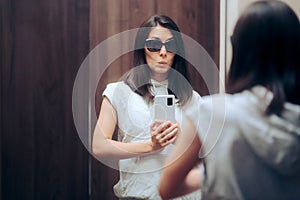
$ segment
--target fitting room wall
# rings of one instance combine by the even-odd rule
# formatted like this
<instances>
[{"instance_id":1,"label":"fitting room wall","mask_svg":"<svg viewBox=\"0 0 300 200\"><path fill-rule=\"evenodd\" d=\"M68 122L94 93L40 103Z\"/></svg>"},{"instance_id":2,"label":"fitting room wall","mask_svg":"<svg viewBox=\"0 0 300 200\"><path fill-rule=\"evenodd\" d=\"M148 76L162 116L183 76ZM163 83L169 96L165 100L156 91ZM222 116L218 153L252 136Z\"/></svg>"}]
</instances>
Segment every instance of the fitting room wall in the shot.
<instances>
[{"instance_id":1,"label":"fitting room wall","mask_svg":"<svg viewBox=\"0 0 300 200\"><path fill-rule=\"evenodd\" d=\"M42 1L28 0L24 1L10 0L1 0L0 7L0 61L1 65L0 72L0 106L1 190L0 199L9 200L25 200L76 199L81 200L89 198L88 187L88 162L89 154L82 144L76 132L72 116L72 88L75 77L80 64L89 51L89 1L83 0L46 0Z\"/></svg>"}]
</instances>

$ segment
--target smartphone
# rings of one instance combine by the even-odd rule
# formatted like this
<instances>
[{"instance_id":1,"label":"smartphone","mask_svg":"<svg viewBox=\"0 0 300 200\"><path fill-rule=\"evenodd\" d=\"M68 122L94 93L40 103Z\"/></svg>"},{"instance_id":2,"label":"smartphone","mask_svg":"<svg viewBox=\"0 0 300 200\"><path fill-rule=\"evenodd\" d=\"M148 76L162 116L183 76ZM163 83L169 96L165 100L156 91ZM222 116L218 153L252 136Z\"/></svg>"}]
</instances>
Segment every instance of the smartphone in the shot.
<instances>
[{"instance_id":1,"label":"smartphone","mask_svg":"<svg viewBox=\"0 0 300 200\"><path fill-rule=\"evenodd\" d=\"M175 119L175 96L173 95L156 95L154 98L154 119L164 120L168 120L174 123L176 122Z\"/></svg>"}]
</instances>

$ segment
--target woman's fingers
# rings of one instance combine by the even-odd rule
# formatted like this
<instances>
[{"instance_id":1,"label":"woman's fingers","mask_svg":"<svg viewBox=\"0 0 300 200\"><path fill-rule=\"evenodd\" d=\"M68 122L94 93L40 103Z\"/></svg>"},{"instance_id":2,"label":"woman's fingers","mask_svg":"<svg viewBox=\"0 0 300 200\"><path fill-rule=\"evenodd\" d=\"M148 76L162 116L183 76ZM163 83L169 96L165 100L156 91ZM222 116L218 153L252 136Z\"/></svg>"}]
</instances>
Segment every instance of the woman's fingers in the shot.
<instances>
[{"instance_id":1,"label":"woman's fingers","mask_svg":"<svg viewBox=\"0 0 300 200\"><path fill-rule=\"evenodd\" d=\"M151 130L152 138L153 142L158 144L162 147L166 146L169 144L174 142L178 133L179 126L177 123L173 124L172 122L168 121L155 120L150 126Z\"/></svg>"},{"instance_id":2,"label":"woman's fingers","mask_svg":"<svg viewBox=\"0 0 300 200\"><path fill-rule=\"evenodd\" d=\"M169 140L165 140L160 143L161 147L162 145L163 147L168 145L172 143L176 140L177 136L173 137L173 138Z\"/></svg>"},{"instance_id":3,"label":"woman's fingers","mask_svg":"<svg viewBox=\"0 0 300 200\"><path fill-rule=\"evenodd\" d=\"M165 122L165 121L160 120L156 120L150 125L151 131L155 131L161 124Z\"/></svg>"},{"instance_id":4,"label":"woman's fingers","mask_svg":"<svg viewBox=\"0 0 300 200\"><path fill-rule=\"evenodd\" d=\"M156 120L150 125L150 127L152 134L153 136L153 134L157 134L163 131L165 128L170 126L171 122L168 121Z\"/></svg>"},{"instance_id":5,"label":"woman's fingers","mask_svg":"<svg viewBox=\"0 0 300 200\"><path fill-rule=\"evenodd\" d=\"M176 129L177 132L177 127L173 126L169 126L171 127L167 127L165 130L161 130L161 132L157 134L156 138L159 140L163 139L167 139L171 137L172 137L174 129Z\"/></svg>"},{"instance_id":6,"label":"woman's fingers","mask_svg":"<svg viewBox=\"0 0 300 200\"><path fill-rule=\"evenodd\" d=\"M160 133L156 135L156 139L160 142L161 145L165 145L170 143L174 141L175 140L178 133L178 125L175 124L171 126L166 129Z\"/></svg>"},{"instance_id":7,"label":"woman's fingers","mask_svg":"<svg viewBox=\"0 0 300 200\"><path fill-rule=\"evenodd\" d=\"M158 121L160 122L156 122L156 127L154 122L154 124L151 124L155 126L152 126L153 130L152 128L152 131L157 134L161 133L166 129L168 128L173 124L169 121Z\"/></svg>"}]
</instances>

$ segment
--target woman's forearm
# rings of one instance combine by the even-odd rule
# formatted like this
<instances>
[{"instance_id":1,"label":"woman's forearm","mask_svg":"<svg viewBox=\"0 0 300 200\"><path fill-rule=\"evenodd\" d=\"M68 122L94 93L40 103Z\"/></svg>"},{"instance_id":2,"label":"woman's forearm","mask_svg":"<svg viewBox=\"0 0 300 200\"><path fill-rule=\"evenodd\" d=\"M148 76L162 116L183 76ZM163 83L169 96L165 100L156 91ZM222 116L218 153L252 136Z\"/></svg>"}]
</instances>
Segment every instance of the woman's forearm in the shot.
<instances>
[{"instance_id":1,"label":"woman's forearm","mask_svg":"<svg viewBox=\"0 0 300 200\"><path fill-rule=\"evenodd\" d=\"M163 193L162 199L167 199L174 198L188 194L193 192L197 190L201 187L200 180L198 177L200 177L200 172L199 168L194 168L196 169L191 170L185 178L184 180L177 184L173 186L171 182L172 188L169 193L165 191ZM169 181L165 184L170 184L171 181ZM169 185L168 187L170 187Z\"/></svg>"},{"instance_id":2,"label":"woman's forearm","mask_svg":"<svg viewBox=\"0 0 300 200\"><path fill-rule=\"evenodd\" d=\"M98 159L124 159L138 156L143 155L151 154L163 149L166 146L172 143L176 138L178 128L178 124L173 124L168 121L162 122L156 121L151 124L151 139L148 141L132 142L128 143L117 141L111 139L111 134L104 134L106 129L96 125L96 128L94 134L92 147L93 153ZM160 124L157 128L153 128L156 123Z\"/></svg>"},{"instance_id":3,"label":"woman's forearm","mask_svg":"<svg viewBox=\"0 0 300 200\"><path fill-rule=\"evenodd\" d=\"M150 141L130 143L125 143L117 141L112 140L113 135L116 125L117 120L117 116L116 112L114 108L106 97L104 97L101 108L98 121L95 127L92 144L92 151L95 157L99 159L124 159L133 157L141 155L148 153L152 151L152 144Z\"/></svg>"},{"instance_id":4,"label":"woman's forearm","mask_svg":"<svg viewBox=\"0 0 300 200\"><path fill-rule=\"evenodd\" d=\"M149 141L139 142L127 143L115 141L111 139L105 139L93 144L93 153L97 158L102 159L124 159L138 156L148 154L152 152L153 152L152 143Z\"/></svg>"},{"instance_id":5,"label":"woman's forearm","mask_svg":"<svg viewBox=\"0 0 300 200\"><path fill-rule=\"evenodd\" d=\"M200 169L198 168L193 169L197 164L199 162L198 155L201 146L201 142L198 136L197 136L195 128L192 123L188 120L188 124L185 128L182 133L179 133L179 137L175 144L175 148L172 153L168 160L168 164L163 170L159 186L159 192L162 198L163 199L167 199L174 198L181 195L189 193L195 190L200 187Z\"/></svg>"}]
</instances>

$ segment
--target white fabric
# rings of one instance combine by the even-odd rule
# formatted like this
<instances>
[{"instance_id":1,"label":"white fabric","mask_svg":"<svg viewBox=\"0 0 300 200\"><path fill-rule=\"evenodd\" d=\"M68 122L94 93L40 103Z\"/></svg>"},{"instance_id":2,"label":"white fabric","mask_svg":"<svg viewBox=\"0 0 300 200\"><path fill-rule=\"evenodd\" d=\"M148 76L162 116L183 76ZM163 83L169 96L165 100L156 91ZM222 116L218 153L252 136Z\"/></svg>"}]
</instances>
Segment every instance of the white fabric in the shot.
<instances>
[{"instance_id":1,"label":"white fabric","mask_svg":"<svg viewBox=\"0 0 300 200\"><path fill-rule=\"evenodd\" d=\"M169 93L167 92L168 84L168 80L167 80L160 82L157 81L153 79L150 80L150 81L152 85L153 85L152 90L153 95L163 95Z\"/></svg>"},{"instance_id":2,"label":"white fabric","mask_svg":"<svg viewBox=\"0 0 300 200\"><path fill-rule=\"evenodd\" d=\"M116 111L117 112L118 135L118 141L130 143L131 142L144 141L151 140L150 131L150 125L152 122L152 104L148 104L141 96L131 90L129 86L123 82L117 82L106 85L108 86L103 93L103 96L107 97ZM131 197L156 200L160 199L157 188L163 166L166 159L174 145L170 145L162 151L153 155L137 157L128 159L119 160L120 180L114 187L115 195L121 198L127 197ZM190 109L196 108L202 99L197 92L193 91L193 95L191 99L184 107L180 108L176 104L175 113L175 117L177 121L182 127L184 118L183 115ZM160 83L153 80L150 80L154 86L152 89L154 94L167 94L167 82ZM200 190L194 193L186 196L180 199L200 199Z\"/></svg>"},{"instance_id":3,"label":"white fabric","mask_svg":"<svg viewBox=\"0 0 300 200\"><path fill-rule=\"evenodd\" d=\"M201 113L194 112L189 113L191 119L198 118L197 125L200 138L203 142L204 150L200 152L199 156L204 156L205 168L205 179L203 183L202 191L204 199L299 199L300 195L300 118L300 106L287 103L284 106L284 111L280 117L276 115L265 116L265 111L267 107L272 99L273 95L263 87L259 86L234 95L222 94L202 98L202 103L200 107Z\"/></svg>"}]
</instances>

